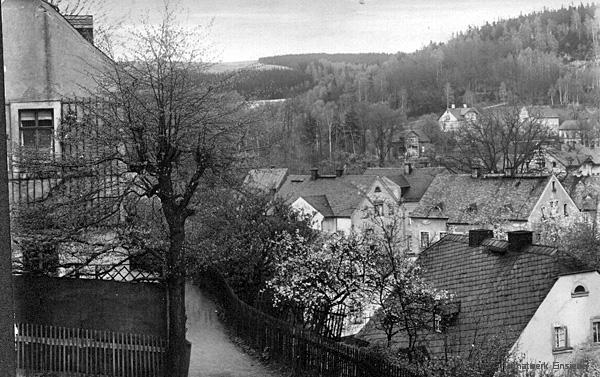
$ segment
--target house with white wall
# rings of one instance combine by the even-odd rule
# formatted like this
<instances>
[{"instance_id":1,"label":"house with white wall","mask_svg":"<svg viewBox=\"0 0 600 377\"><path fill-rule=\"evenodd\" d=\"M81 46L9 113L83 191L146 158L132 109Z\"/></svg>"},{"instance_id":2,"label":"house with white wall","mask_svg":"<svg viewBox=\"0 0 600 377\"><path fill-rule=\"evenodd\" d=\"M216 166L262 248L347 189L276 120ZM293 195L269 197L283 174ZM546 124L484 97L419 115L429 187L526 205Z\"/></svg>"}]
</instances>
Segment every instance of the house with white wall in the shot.
<instances>
[{"instance_id":1,"label":"house with white wall","mask_svg":"<svg viewBox=\"0 0 600 377\"><path fill-rule=\"evenodd\" d=\"M552 218L570 220L580 215L580 210L559 181L555 176L517 175L492 174L480 175L476 173L470 175L466 174L438 175L432 182L415 209L409 214L413 239L418 241L420 251L449 233L466 233L471 229L482 228L493 229L502 234L516 230L529 230L536 231L543 220Z\"/></svg>"},{"instance_id":2,"label":"house with white wall","mask_svg":"<svg viewBox=\"0 0 600 377\"><path fill-rule=\"evenodd\" d=\"M465 104L461 107L456 107L453 103L450 108L447 108L445 112L441 115L438 121L440 125L441 130L446 132L450 132L455 131L466 123L471 121L475 121L480 114L478 110L473 107L469 107Z\"/></svg>"},{"instance_id":3,"label":"house with white wall","mask_svg":"<svg viewBox=\"0 0 600 377\"><path fill-rule=\"evenodd\" d=\"M424 281L439 289L447 290L453 297L452 310L430 313L432 327L420 332L417 341L430 358L467 357L473 351L499 356L498 362L506 355L514 356L516 360L525 354L526 360L539 363L568 362L579 348L590 346L600 353L600 273L591 271L570 257L569 253L552 247L534 244L532 231L508 232L508 240L495 238L492 230L476 229L465 235L450 234L423 251L417 259ZM385 334L379 329L376 314L357 337L370 343L386 341ZM393 339L395 346L406 347L408 338L401 330Z\"/></svg>"},{"instance_id":4,"label":"house with white wall","mask_svg":"<svg viewBox=\"0 0 600 377\"><path fill-rule=\"evenodd\" d=\"M318 169L312 169L310 175L289 175L275 196L285 199L292 207L305 214L312 216L314 229L332 233L340 231L348 234L353 231L358 232L375 228L370 220L373 216L383 218L398 215L401 187L386 177L369 175L345 175L341 169L334 175L320 175Z\"/></svg>"},{"instance_id":5,"label":"house with white wall","mask_svg":"<svg viewBox=\"0 0 600 377\"><path fill-rule=\"evenodd\" d=\"M519 120L522 121L533 119L542 125L546 126L554 135L558 135L560 123L560 116L559 111L549 106L525 106L520 109L519 115Z\"/></svg>"}]
</instances>

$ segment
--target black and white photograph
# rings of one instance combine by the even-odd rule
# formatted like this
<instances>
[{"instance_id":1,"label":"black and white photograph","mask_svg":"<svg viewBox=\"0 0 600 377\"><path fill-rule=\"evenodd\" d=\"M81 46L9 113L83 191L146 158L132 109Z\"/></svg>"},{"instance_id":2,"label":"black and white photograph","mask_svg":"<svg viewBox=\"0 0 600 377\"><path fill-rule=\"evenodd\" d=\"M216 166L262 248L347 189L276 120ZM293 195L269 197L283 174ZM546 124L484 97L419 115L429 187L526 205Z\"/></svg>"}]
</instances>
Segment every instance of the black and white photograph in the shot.
<instances>
[{"instance_id":1,"label":"black and white photograph","mask_svg":"<svg viewBox=\"0 0 600 377\"><path fill-rule=\"evenodd\" d=\"M0 0L0 128L5 129L0 138L0 377L600 377L600 4L563 0Z\"/></svg>"}]
</instances>

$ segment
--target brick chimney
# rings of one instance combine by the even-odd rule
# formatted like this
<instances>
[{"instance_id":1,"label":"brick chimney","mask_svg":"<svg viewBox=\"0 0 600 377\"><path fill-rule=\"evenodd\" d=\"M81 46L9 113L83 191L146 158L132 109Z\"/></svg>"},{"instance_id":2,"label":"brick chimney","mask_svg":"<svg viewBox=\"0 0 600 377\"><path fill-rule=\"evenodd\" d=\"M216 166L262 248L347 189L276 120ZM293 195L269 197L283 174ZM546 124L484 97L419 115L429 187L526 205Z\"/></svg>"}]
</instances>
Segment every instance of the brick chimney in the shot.
<instances>
[{"instance_id":1,"label":"brick chimney","mask_svg":"<svg viewBox=\"0 0 600 377\"><path fill-rule=\"evenodd\" d=\"M480 176L480 168L478 167L473 167L471 170L471 177L474 178L479 178Z\"/></svg>"},{"instance_id":2,"label":"brick chimney","mask_svg":"<svg viewBox=\"0 0 600 377\"><path fill-rule=\"evenodd\" d=\"M64 15L65 19L87 40L92 44L94 44L93 19L93 15Z\"/></svg>"},{"instance_id":3,"label":"brick chimney","mask_svg":"<svg viewBox=\"0 0 600 377\"><path fill-rule=\"evenodd\" d=\"M525 230L516 231L508 232L508 250L512 252L519 252L528 246L532 245L533 241L533 232Z\"/></svg>"},{"instance_id":4,"label":"brick chimney","mask_svg":"<svg viewBox=\"0 0 600 377\"><path fill-rule=\"evenodd\" d=\"M476 247L481 246L481 244L485 239L489 238L493 238L493 231L488 229L475 229L469 231L469 246L472 247Z\"/></svg>"},{"instance_id":5,"label":"brick chimney","mask_svg":"<svg viewBox=\"0 0 600 377\"><path fill-rule=\"evenodd\" d=\"M342 168L337 168L336 171L336 177L342 177L344 172L344 169Z\"/></svg>"},{"instance_id":6,"label":"brick chimney","mask_svg":"<svg viewBox=\"0 0 600 377\"><path fill-rule=\"evenodd\" d=\"M412 172L412 164L410 163L405 163L404 166L404 174L406 175L410 175Z\"/></svg>"},{"instance_id":7,"label":"brick chimney","mask_svg":"<svg viewBox=\"0 0 600 377\"><path fill-rule=\"evenodd\" d=\"M452 109L455 109L456 107L455 103L454 105L453 103L451 106Z\"/></svg>"},{"instance_id":8,"label":"brick chimney","mask_svg":"<svg viewBox=\"0 0 600 377\"><path fill-rule=\"evenodd\" d=\"M313 181L318 179L319 175L319 169L315 167L314 167L310 169L310 180Z\"/></svg>"}]
</instances>

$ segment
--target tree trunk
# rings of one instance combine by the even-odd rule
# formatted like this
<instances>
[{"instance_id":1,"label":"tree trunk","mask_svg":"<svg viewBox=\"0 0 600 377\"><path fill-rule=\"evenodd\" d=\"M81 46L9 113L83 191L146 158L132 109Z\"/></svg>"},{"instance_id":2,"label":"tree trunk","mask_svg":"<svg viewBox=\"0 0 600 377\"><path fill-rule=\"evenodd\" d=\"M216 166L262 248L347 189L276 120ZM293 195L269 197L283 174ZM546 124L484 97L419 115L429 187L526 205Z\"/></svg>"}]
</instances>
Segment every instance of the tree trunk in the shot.
<instances>
[{"instance_id":1,"label":"tree trunk","mask_svg":"<svg viewBox=\"0 0 600 377\"><path fill-rule=\"evenodd\" d=\"M183 255L183 249L185 238L185 221L178 216L174 215L174 211L166 210L164 213L169 224L170 236L170 244L167 259L167 266L166 277L168 300L168 344L166 356L165 376L172 377L183 377L187 376L187 372L185 363L186 345L185 283L185 267Z\"/></svg>"},{"instance_id":2,"label":"tree trunk","mask_svg":"<svg viewBox=\"0 0 600 377\"><path fill-rule=\"evenodd\" d=\"M166 357L165 376L174 377L183 377L187 376L186 363L186 348L185 344L186 330L185 299L185 276L174 276L167 279L168 305L168 315L169 319L168 332L168 345Z\"/></svg>"}]
</instances>

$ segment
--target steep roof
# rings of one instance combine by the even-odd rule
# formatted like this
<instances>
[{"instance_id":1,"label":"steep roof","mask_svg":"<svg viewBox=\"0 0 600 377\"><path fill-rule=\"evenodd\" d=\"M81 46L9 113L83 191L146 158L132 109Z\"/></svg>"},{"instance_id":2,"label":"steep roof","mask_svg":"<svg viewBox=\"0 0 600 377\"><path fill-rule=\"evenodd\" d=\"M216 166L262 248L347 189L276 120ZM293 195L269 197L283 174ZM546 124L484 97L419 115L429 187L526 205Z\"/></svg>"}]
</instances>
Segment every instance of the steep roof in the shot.
<instances>
[{"instance_id":1,"label":"steep roof","mask_svg":"<svg viewBox=\"0 0 600 377\"><path fill-rule=\"evenodd\" d=\"M479 224L488 224L490 218L501 220L516 220L527 221L536 203L549 181L550 177L521 178L517 177L473 178L469 175L463 174L459 175L437 175L422 198L418 206L409 216L416 217L448 219L448 223Z\"/></svg>"},{"instance_id":2,"label":"steep roof","mask_svg":"<svg viewBox=\"0 0 600 377\"><path fill-rule=\"evenodd\" d=\"M399 136L402 138L404 138L408 137L412 134L416 135L419 140L419 142L425 143L429 143L430 142L430 138L419 128L412 128L401 132Z\"/></svg>"},{"instance_id":3,"label":"steep roof","mask_svg":"<svg viewBox=\"0 0 600 377\"><path fill-rule=\"evenodd\" d=\"M316 210L325 217L334 217L334 213L330 205L326 195L315 195L313 196L302 196L302 198Z\"/></svg>"},{"instance_id":4,"label":"steep roof","mask_svg":"<svg viewBox=\"0 0 600 377\"><path fill-rule=\"evenodd\" d=\"M495 345L500 349L502 343L509 348L517 339L552 287L557 277L563 273L577 271L579 267L567 262L555 248L537 245L531 245L519 252L494 252L490 250L506 250L507 241L490 238L482 242L482 246L470 247L467 236L459 235L448 235L420 254L418 262L422 269L422 278L436 288L449 291L459 305L458 315L448 324L443 334L426 334L425 342L429 351L433 356L441 356L444 351L444 337L451 351L460 353L469 352L472 348L472 344L483 345L487 342L496 341ZM376 332L372 323L365 330L361 337L371 341L382 338L383 334Z\"/></svg>"},{"instance_id":5,"label":"steep roof","mask_svg":"<svg viewBox=\"0 0 600 377\"><path fill-rule=\"evenodd\" d=\"M425 168L416 168L412 169L411 174L405 175L405 179L407 180L410 187L403 197L406 202L419 202L436 176L441 175L449 174L448 170L444 167L427 167Z\"/></svg>"},{"instance_id":6,"label":"steep roof","mask_svg":"<svg viewBox=\"0 0 600 377\"><path fill-rule=\"evenodd\" d=\"M582 126L577 122L579 121L575 120L569 119L571 120L566 120L561 123L559 127L559 130L581 130L582 128Z\"/></svg>"},{"instance_id":7,"label":"steep roof","mask_svg":"<svg viewBox=\"0 0 600 377\"><path fill-rule=\"evenodd\" d=\"M399 186L403 188L406 188L410 186L404 175L404 168L393 168L367 168L363 174L366 175L384 176L391 180Z\"/></svg>"},{"instance_id":8,"label":"steep roof","mask_svg":"<svg viewBox=\"0 0 600 377\"><path fill-rule=\"evenodd\" d=\"M315 180L310 180L310 175L289 175L285 182L277 194L277 196L282 198L291 204L300 197L306 199L308 197L325 196L331 209L333 217L350 217L366 197L367 192L375 182L381 182L380 177L369 175L344 175L341 177L320 177ZM381 185L385 185L383 181Z\"/></svg>"},{"instance_id":9,"label":"steep roof","mask_svg":"<svg viewBox=\"0 0 600 377\"><path fill-rule=\"evenodd\" d=\"M270 190L278 190L284 182L288 174L288 168L262 168L260 169L253 169L249 171L244 180L244 185L249 188L267 192Z\"/></svg>"},{"instance_id":10,"label":"steep roof","mask_svg":"<svg viewBox=\"0 0 600 377\"><path fill-rule=\"evenodd\" d=\"M477 109L476 108L468 107L459 107L455 108L448 108L447 111L451 113L457 120L464 120L464 117L467 113L473 111L471 112L479 113Z\"/></svg>"}]
</instances>

